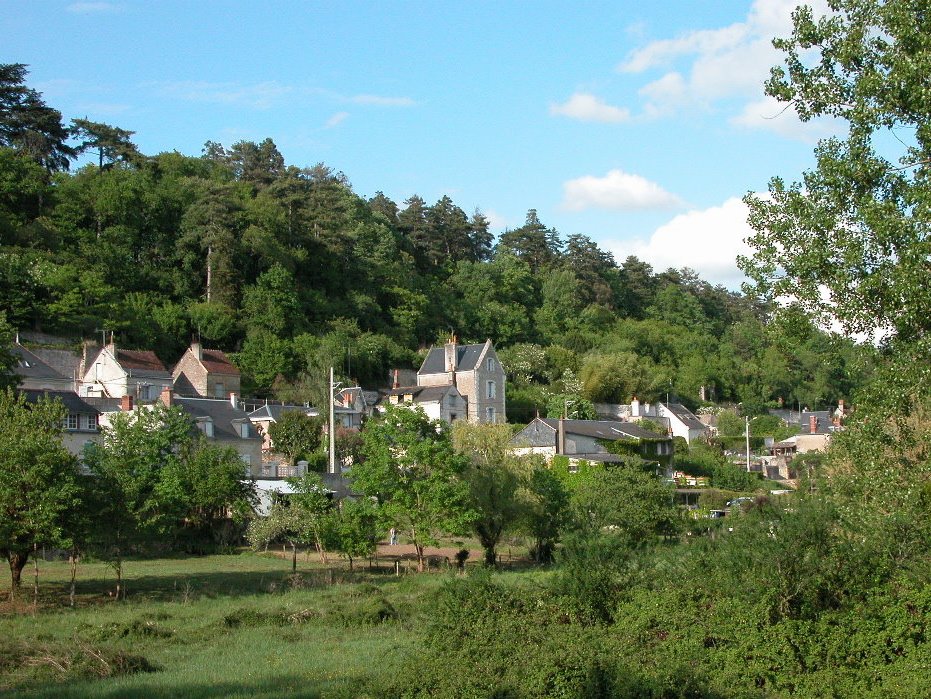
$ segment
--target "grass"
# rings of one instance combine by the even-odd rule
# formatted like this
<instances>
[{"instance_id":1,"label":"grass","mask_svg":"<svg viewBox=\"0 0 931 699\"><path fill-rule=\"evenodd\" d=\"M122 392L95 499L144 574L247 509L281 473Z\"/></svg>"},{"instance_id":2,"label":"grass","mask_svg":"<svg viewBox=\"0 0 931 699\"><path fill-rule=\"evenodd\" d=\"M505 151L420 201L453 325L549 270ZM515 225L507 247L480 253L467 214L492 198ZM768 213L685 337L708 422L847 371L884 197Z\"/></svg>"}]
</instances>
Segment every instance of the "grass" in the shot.
<instances>
[{"instance_id":1,"label":"grass","mask_svg":"<svg viewBox=\"0 0 931 699\"><path fill-rule=\"evenodd\" d=\"M173 558L128 562L124 569L130 599L117 603L106 595L116 585L113 570L100 562L80 565L76 607L67 605L68 564L60 562L40 563L42 594L40 609L32 611L31 600L0 608L0 693L25 697L361 697L420 644L418 616L424 599L452 573L402 576L338 568L332 573L322 570L318 562L301 559L297 576L290 576L290 562L270 555L244 553L237 555Z\"/></svg>"}]
</instances>

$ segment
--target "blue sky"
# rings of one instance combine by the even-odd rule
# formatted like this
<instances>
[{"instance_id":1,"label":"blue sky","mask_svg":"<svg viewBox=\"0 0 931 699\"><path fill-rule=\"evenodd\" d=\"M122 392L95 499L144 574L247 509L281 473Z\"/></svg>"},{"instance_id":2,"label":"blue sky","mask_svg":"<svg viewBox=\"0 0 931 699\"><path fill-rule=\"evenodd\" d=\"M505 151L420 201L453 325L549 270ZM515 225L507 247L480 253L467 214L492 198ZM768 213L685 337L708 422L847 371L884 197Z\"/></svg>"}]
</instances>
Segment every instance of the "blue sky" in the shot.
<instances>
[{"instance_id":1,"label":"blue sky","mask_svg":"<svg viewBox=\"0 0 931 699\"><path fill-rule=\"evenodd\" d=\"M198 156L205 141L274 140L290 165L309 166L321 161L347 175L357 193L368 198L380 190L400 204L415 193L431 204L446 194L470 214L476 207L492 220L494 232L522 225L527 209L536 208L542 221L563 234L587 234L621 260L633 253L660 269L690 266L710 281L737 288L741 278L733 261L747 232L741 197L748 191L762 192L774 174L793 180L812 164L812 145L831 125L799 123L795 115L764 98L762 83L779 59L769 40L788 33L794 0L615 2L241 2L0 0L0 61L29 64L29 82L67 119L85 117L130 129L144 154L173 150Z\"/></svg>"}]
</instances>

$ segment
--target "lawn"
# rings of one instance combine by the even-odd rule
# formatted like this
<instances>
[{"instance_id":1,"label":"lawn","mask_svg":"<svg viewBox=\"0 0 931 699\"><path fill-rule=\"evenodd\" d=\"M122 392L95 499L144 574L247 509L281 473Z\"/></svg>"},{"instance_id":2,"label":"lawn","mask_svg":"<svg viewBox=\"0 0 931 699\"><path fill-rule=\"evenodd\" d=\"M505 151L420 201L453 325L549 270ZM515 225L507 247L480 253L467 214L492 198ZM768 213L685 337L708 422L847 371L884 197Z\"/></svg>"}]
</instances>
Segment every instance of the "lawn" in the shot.
<instances>
[{"instance_id":1,"label":"lawn","mask_svg":"<svg viewBox=\"0 0 931 699\"><path fill-rule=\"evenodd\" d=\"M130 598L116 603L106 593L116 585L113 570L101 563L80 565L75 608L68 607L68 563L41 562L42 597L38 611L31 609L31 581L24 579L23 593L15 606L8 602L0 606L0 693L26 697L360 697L419 647L418 620L426 597L456 571L443 567L431 574L395 576L393 563L373 572L364 565L352 573L342 564L324 570L319 562L300 556L297 575L290 575L290 560L246 552L235 555L173 558L127 562L124 573Z\"/></svg>"}]
</instances>

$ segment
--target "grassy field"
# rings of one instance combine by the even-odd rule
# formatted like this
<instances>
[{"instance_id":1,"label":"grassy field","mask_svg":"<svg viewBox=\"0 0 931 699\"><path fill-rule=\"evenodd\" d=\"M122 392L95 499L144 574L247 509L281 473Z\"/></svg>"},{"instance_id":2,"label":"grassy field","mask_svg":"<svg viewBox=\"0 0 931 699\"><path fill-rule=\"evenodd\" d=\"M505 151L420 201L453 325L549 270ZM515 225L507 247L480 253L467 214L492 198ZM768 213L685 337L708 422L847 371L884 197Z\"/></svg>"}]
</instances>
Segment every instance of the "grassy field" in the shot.
<instances>
[{"instance_id":1,"label":"grassy field","mask_svg":"<svg viewBox=\"0 0 931 699\"><path fill-rule=\"evenodd\" d=\"M351 573L343 566L324 570L319 562L300 558L297 576L290 575L290 560L245 552L237 555L176 558L128 562L124 571L130 599L116 603L106 595L115 585L114 571L103 564L91 563L80 565L75 608L68 607L68 564L41 563L42 598L37 612L31 607L31 587L27 579L19 602L0 604L0 693L4 696L45 697L364 697L366 689L377 685L381 673L390 673L419 645L418 622L424 599L455 571L442 569L431 574L395 576L392 564L373 572L365 567Z\"/></svg>"}]
</instances>

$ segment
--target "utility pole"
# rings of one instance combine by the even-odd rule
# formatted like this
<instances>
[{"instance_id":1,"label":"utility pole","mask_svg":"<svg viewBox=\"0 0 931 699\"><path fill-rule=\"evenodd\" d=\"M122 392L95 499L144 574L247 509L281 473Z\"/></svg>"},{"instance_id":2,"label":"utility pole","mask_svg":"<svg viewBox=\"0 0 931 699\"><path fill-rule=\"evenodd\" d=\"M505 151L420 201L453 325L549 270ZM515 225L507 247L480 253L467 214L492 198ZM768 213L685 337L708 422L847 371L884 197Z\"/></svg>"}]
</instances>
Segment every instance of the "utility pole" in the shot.
<instances>
[{"instance_id":1,"label":"utility pole","mask_svg":"<svg viewBox=\"0 0 931 699\"><path fill-rule=\"evenodd\" d=\"M335 401L334 393L335 389L333 367L330 367L329 376L329 418L328 422L329 426L328 445L329 454L328 465L328 473L332 474L336 472L335 467L335 426L334 422L335 416L335 409L334 405Z\"/></svg>"},{"instance_id":2,"label":"utility pole","mask_svg":"<svg viewBox=\"0 0 931 699\"><path fill-rule=\"evenodd\" d=\"M749 415L745 415L745 427L746 449L746 467L748 474L750 471L750 446L749 435L750 437L749 428Z\"/></svg>"}]
</instances>

